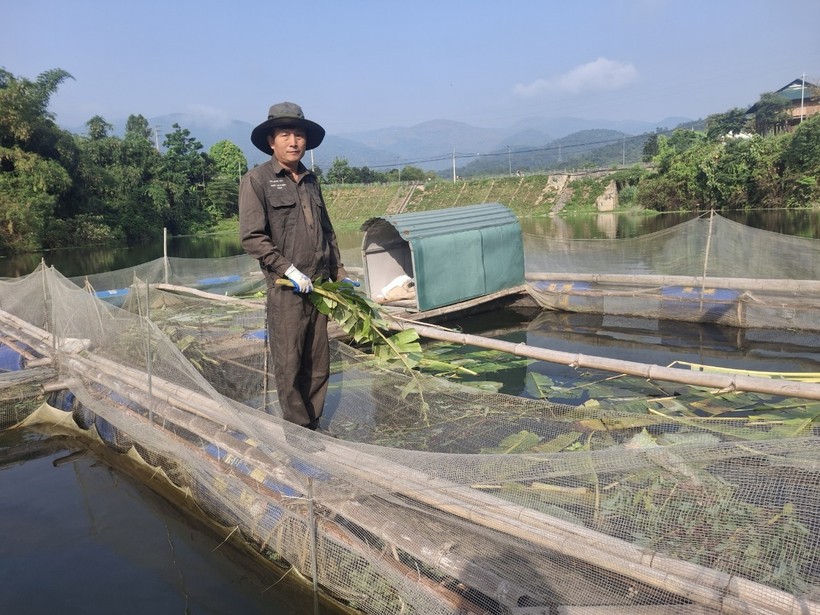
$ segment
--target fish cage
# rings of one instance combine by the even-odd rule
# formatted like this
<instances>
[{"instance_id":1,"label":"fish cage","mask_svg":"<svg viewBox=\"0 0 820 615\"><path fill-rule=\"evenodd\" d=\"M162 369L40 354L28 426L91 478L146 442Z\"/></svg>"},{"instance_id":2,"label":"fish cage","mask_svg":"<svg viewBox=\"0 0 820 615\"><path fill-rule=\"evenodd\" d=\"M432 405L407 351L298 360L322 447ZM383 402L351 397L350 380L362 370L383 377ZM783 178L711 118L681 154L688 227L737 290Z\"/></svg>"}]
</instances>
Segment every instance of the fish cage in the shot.
<instances>
[{"instance_id":1,"label":"fish cage","mask_svg":"<svg viewBox=\"0 0 820 615\"><path fill-rule=\"evenodd\" d=\"M284 422L269 383L264 338L254 334L265 327L264 302L181 294L137 283L120 309L50 269L43 266L28 277L0 282L0 427L39 422L73 430L77 438L94 438L130 460L139 459L223 527L226 537L237 531L249 546L292 567L345 607L370 615L562 615L598 613L687 613L779 615L820 615L820 428L809 416L817 401L768 397L765 416L750 417L738 392L705 391L720 405L737 404L738 411L719 418L685 407L674 393L657 400L649 412L642 402L572 405L502 394L434 375L386 366L342 342L333 342L331 388L322 426L331 433L318 433ZM227 267L216 266L190 279L228 275Z\"/></svg>"}]
</instances>

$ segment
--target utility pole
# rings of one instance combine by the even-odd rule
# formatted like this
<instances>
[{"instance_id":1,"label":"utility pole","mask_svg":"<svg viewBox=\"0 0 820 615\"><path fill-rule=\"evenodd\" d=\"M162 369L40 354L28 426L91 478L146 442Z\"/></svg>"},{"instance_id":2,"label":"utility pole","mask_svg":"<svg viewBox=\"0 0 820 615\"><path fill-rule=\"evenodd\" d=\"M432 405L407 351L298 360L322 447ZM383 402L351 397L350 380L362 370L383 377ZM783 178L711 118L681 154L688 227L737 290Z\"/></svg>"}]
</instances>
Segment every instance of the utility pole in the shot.
<instances>
[{"instance_id":1,"label":"utility pole","mask_svg":"<svg viewBox=\"0 0 820 615\"><path fill-rule=\"evenodd\" d=\"M155 127L155 143L156 149L159 153L160 150L159 139L159 132L161 127L158 125L156 126Z\"/></svg>"},{"instance_id":2,"label":"utility pole","mask_svg":"<svg viewBox=\"0 0 820 615\"><path fill-rule=\"evenodd\" d=\"M452 162L452 171L453 183L456 183L456 172L455 151L455 147L453 147Z\"/></svg>"},{"instance_id":3,"label":"utility pole","mask_svg":"<svg viewBox=\"0 0 820 615\"><path fill-rule=\"evenodd\" d=\"M510 177L512 175L511 168L511 154L510 145L508 145L508 161L509 173Z\"/></svg>"},{"instance_id":4,"label":"utility pole","mask_svg":"<svg viewBox=\"0 0 820 615\"><path fill-rule=\"evenodd\" d=\"M622 149L622 166L625 166L625 135L623 136Z\"/></svg>"},{"instance_id":5,"label":"utility pole","mask_svg":"<svg viewBox=\"0 0 820 615\"><path fill-rule=\"evenodd\" d=\"M805 83L805 72L803 72L801 80L801 104L800 123L802 123L804 116L804 105Z\"/></svg>"}]
</instances>

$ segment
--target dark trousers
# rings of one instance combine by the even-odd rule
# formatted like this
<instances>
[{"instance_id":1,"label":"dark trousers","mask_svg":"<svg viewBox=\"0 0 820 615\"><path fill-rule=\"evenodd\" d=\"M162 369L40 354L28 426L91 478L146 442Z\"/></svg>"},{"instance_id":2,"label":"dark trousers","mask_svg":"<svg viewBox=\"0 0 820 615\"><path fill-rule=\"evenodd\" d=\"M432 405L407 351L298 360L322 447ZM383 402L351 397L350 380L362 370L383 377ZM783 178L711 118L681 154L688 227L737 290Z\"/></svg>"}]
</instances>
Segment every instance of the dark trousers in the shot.
<instances>
[{"instance_id":1,"label":"dark trousers","mask_svg":"<svg viewBox=\"0 0 820 615\"><path fill-rule=\"evenodd\" d=\"M267 300L267 323L270 351L279 402L285 420L314 429L318 427L327 392L329 377L329 346L327 328L327 317L316 310L307 295L293 293L292 288L276 285L269 278Z\"/></svg>"}]
</instances>

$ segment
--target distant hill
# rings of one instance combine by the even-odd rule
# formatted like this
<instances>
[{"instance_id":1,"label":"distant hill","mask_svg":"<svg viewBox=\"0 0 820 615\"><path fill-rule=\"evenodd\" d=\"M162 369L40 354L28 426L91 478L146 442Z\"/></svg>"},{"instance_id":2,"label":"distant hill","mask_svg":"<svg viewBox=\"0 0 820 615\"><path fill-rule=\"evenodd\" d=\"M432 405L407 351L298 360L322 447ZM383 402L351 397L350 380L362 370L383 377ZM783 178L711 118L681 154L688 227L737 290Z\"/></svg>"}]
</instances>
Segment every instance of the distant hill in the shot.
<instances>
[{"instance_id":1,"label":"distant hill","mask_svg":"<svg viewBox=\"0 0 820 615\"><path fill-rule=\"evenodd\" d=\"M504 129L489 129L449 120L435 120L408 127L394 127L340 134L328 134L321 146L313 151L313 163L323 169L328 169L336 158L346 158L351 166L385 170L399 166L413 165L428 170L441 171L451 169L454 151L468 173L488 172L493 160L496 172L512 165L513 169L541 168L552 160L562 161L585 151L580 140L588 139L587 143L653 132L657 129L671 129L690 120L683 118L668 118L659 122L590 120L568 117L557 118L532 118L516 122ZM251 166L265 161L269 158L250 143L250 133L255 125L237 120L227 121L180 113L150 118L148 124L158 130L160 145L175 123L186 129L201 143L206 151L216 142L226 139L236 144L243 151ZM115 135L122 136L125 124L123 119L113 122ZM67 129L80 134L85 133L85 127ZM471 156L476 159L469 163L461 156ZM547 150L526 153L526 150Z\"/></svg>"},{"instance_id":2,"label":"distant hill","mask_svg":"<svg viewBox=\"0 0 820 615\"><path fill-rule=\"evenodd\" d=\"M553 140L536 147L513 147L502 149L457 166L457 172L461 177L519 171L527 172L590 166L603 167L631 164L640 161L644 143L650 132L639 135L629 135L620 131L601 129L580 130L562 138Z\"/></svg>"}]
</instances>

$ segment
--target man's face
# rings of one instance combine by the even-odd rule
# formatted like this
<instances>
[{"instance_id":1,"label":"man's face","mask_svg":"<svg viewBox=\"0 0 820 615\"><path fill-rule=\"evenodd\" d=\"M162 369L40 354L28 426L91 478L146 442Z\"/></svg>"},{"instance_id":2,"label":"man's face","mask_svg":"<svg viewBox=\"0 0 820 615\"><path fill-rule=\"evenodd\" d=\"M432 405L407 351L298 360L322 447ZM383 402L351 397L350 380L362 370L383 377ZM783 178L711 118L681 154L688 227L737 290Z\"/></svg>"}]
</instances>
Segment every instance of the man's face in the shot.
<instances>
[{"instance_id":1,"label":"man's face","mask_svg":"<svg viewBox=\"0 0 820 615\"><path fill-rule=\"evenodd\" d=\"M295 169L305 153L306 149L306 136L305 131L299 128L287 128L275 128L272 135L268 136L268 141L272 149L274 156L282 166Z\"/></svg>"}]
</instances>

